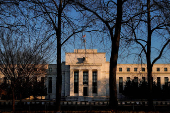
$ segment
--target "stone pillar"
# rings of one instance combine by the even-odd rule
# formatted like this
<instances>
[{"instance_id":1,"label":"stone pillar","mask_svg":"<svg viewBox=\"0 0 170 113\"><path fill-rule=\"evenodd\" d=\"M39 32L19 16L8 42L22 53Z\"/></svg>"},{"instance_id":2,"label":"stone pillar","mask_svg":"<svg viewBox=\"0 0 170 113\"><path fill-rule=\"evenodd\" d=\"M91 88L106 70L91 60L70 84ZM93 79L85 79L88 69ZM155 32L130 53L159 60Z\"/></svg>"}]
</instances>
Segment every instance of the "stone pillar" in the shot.
<instances>
[{"instance_id":1,"label":"stone pillar","mask_svg":"<svg viewBox=\"0 0 170 113\"><path fill-rule=\"evenodd\" d=\"M83 96L83 70L79 70L79 96Z\"/></svg>"},{"instance_id":2,"label":"stone pillar","mask_svg":"<svg viewBox=\"0 0 170 113\"><path fill-rule=\"evenodd\" d=\"M92 75L93 77L92 73L92 69L90 69L88 73L89 73L88 76L88 85L89 83L88 88L88 96L92 96Z\"/></svg>"},{"instance_id":3,"label":"stone pillar","mask_svg":"<svg viewBox=\"0 0 170 113\"><path fill-rule=\"evenodd\" d=\"M101 70L99 68L97 71L97 96L102 96L102 91L103 93L102 89L102 85L101 74Z\"/></svg>"},{"instance_id":4,"label":"stone pillar","mask_svg":"<svg viewBox=\"0 0 170 113\"><path fill-rule=\"evenodd\" d=\"M70 70L70 96L74 96L74 71L72 70Z\"/></svg>"}]
</instances>

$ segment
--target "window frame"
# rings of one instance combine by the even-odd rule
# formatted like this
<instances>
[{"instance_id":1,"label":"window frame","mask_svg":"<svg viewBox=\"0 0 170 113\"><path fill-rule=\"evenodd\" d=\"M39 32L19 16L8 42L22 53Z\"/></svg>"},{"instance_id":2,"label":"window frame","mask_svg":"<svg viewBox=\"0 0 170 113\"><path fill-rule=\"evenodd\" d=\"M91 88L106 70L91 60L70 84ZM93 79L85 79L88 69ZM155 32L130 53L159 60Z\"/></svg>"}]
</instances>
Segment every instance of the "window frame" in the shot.
<instances>
[{"instance_id":1,"label":"window frame","mask_svg":"<svg viewBox=\"0 0 170 113\"><path fill-rule=\"evenodd\" d=\"M74 71L74 93L78 93L79 87L79 72L78 71ZM76 78L76 76L77 76L77 77Z\"/></svg>"},{"instance_id":2,"label":"window frame","mask_svg":"<svg viewBox=\"0 0 170 113\"><path fill-rule=\"evenodd\" d=\"M130 68L127 68L127 72L130 72Z\"/></svg>"},{"instance_id":3,"label":"window frame","mask_svg":"<svg viewBox=\"0 0 170 113\"><path fill-rule=\"evenodd\" d=\"M138 68L134 68L134 72L137 72Z\"/></svg>"}]
</instances>

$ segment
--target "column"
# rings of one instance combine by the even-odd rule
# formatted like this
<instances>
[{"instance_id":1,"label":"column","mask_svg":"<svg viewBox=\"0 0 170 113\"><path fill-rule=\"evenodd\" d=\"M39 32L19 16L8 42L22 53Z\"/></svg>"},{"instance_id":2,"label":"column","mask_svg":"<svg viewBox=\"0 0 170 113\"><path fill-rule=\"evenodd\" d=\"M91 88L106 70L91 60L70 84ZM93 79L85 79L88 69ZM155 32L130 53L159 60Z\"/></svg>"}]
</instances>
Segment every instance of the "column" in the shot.
<instances>
[{"instance_id":1,"label":"column","mask_svg":"<svg viewBox=\"0 0 170 113\"><path fill-rule=\"evenodd\" d=\"M92 69L91 68L88 72L88 85L89 83L88 88L88 96L92 96L92 75L93 77L92 73Z\"/></svg>"},{"instance_id":2,"label":"column","mask_svg":"<svg viewBox=\"0 0 170 113\"><path fill-rule=\"evenodd\" d=\"M70 96L74 96L74 71L72 70L70 70Z\"/></svg>"},{"instance_id":3,"label":"column","mask_svg":"<svg viewBox=\"0 0 170 113\"><path fill-rule=\"evenodd\" d=\"M79 96L83 96L83 70L79 70Z\"/></svg>"},{"instance_id":4,"label":"column","mask_svg":"<svg viewBox=\"0 0 170 113\"><path fill-rule=\"evenodd\" d=\"M102 96L102 92L103 92L105 91L101 89L103 89L102 86L101 72L101 71L99 68L97 71L97 96Z\"/></svg>"}]
</instances>

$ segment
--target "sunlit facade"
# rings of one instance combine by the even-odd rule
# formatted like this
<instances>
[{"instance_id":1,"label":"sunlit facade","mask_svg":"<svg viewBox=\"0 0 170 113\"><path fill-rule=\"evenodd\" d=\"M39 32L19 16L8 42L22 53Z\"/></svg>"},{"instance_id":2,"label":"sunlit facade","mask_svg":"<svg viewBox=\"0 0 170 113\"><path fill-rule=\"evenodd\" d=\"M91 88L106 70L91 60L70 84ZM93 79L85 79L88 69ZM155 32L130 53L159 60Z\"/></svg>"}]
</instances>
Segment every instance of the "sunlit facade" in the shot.
<instances>
[{"instance_id":1,"label":"sunlit facade","mask_svg":"<svg viewBox=\"0 0 170 113\"><path fill-rule=\"evenodd\" d=\"M70 53L65 53L65 62L62 62L62 91L61 95L63 100L84 101L85 101L108 100L109 96L109 67L110 63L106 61L106 58L105 53L97 52L97 50L95 49L87 49L86 51L83 49L75 49L74 52ZM142 81L147 81L147 69L146 64L118 64L117 67L117 74L116 78L117 84L117 91L118 99L125 98L122 94L123 91L125 86L126 81L133 80L138 84ZM37 81L45 81L44 83L47 89L47 94L44 99L47 99L52 100L56 98L56 90L57 68L57 64L49 64L45 66L47 70L46 75L36 76ZM164 85L169 83L170 73L170 64L154 64L153 69L153 80L158 87L159 85L162 89ZM0 85L4 80L3 76L4 77L1 73L0 76Z\"/></svg>"},{"instance_id":2,"label":"sunlit facade","mask_svg":"<svg viewBox=\"0 0 170 113\"><path fill-rule=\"evenodd\" d=\"M66 100L83 101L84 101L107 100L109 96L109 67L110 63L106 61L105 53L100 53L99 51L98 53L96 49L89 49L85 51L84 49L75 49L73 53L65 53L65 62L62 63L62 98ZM147 81L147 71L146 64L118 64L117 67L117 74L116 78L117 84L117 90L118 98L120 99L125 97L122 94L126 81L134 79L134 81L138 83L142 81ZM170 64L155 64L153 67L153 81L158 85L161 87L169 82L170 72ZM46 99L55 99L55 95L56 91L55 90L56 74L54 73L51 75L47 75L47 79L46 83L48 92ZM56 68L57 67L53 65L50 70L54 71L53 70L53 66L55 71Z\"/></svg>"}]
</instances>

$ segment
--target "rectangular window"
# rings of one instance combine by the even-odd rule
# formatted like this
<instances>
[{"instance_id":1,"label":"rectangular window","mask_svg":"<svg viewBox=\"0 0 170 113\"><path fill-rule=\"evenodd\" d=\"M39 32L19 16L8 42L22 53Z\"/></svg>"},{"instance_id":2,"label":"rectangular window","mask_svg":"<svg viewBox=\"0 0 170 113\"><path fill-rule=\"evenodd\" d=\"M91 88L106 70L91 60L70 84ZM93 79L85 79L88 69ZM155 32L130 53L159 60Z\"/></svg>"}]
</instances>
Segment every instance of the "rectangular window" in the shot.
<instances>
[{"instance_id":1,"label":"rectangular window","mask_svg":"<svg viewBox=\"0 0 170 113\"><path fill-rule=\"evenodd\" d=\"M122 68L119 68L119 72L122 72Z\"/></svg>"},{"instance_id":2,"label":"rectangular window","mask_svg":"<svg viewBox=\"0 0 170 113\"><path fill-rule=\"evenodd\" d=\"M49 72L52 72L52 68L49 68Z\"/></svg>"},{"instance_id":3,"label":"rectangular window","mask_svg":"<svg viewBox=\"0 0 170 113\"><path fill-rule=\"evenodd\" d=\"M92 86L93 88L92 87L92 92L95 93L97 93L97 71L93 71Z\"/></svg>"},{"instance_id":4,"label":"rectangular window","mask_svg":"<svg viewBox=\"0 0 170 113\"><path fill-rule=\"evenodd\" d=\"M74 93L78 93L79 80L79 73L80 72L76 71L74 73Z\"/></svg>"},{"instance_id":5,"label":"rectangular window","mask_svg":"<svg viewBox=\"0 0 170 113\"><path fill-rule=\"evenodd\" d=\"M83 85L86 84L88 85L88 71L84 71L83 74Z\"/></svg>"},{"instance_id":6,"label":"rectangular window","mask_svg":"<svg viewBox=\"0 0 170 113\"><path fill-rule=\"evenodd\" d=\"M119 77L119 93L122 93L123 91L123 77Z\"/></svg>"},{"instance_id":7,"label":"rectangular window","mask_svg":"<svg viewBox=\"0 0 170 113\"><path fill-rule=\"evenodd\" d=\"M166 68L164 68L164 71L168 71L168 69Z\"/></svg>"},{"instance_id":8,"label":"rectangular window","mask_svg":"<svg viewBox=\"0 0 170 113\"><path fill-rule=\"evenodd\" d=\"M158 78L157 76L157 85L160 89L161 86L160 81L161 81L159 76Z\"/></svg>"},{"instance_id":9,"label":"rectangular window","mask_svg":"<svg viewBox=\"0 0 170 113\"><path fill-rule=\"evenodd\" d=\"M45 79L45 77L41 77L41 84L44 85Z\"/></svg>"},{"instance_id":10,"label":"rectangular window","mask_svg":"<svg viewBox=\"0 0 170 113\"><path fill-rule=\"evenodd\" d=\"M169 81L168 77L164 77L165 85L168 85L168 81Z\"/></svg>"},{"instance_id":11,"label":"rectangular window","mask_svg":"<svg viewBox=\"0 0 170 113\"><path fill-rule=\"evenodd\" d=\"M145 72L145 68L142 68L142 72Z\"/></svg>"},{"instance_id":12,"label":"rectangular window","mask_svg":"<svg viewBox=\"0 0 170 113\"><path fill-rule=\"evenodd\" d=\"M138 77L134 77L134 82L137 87L138 87Z\"/></svg>"},{"instance_id":13,"label":"rectangular window","mask_svg":"<svg viewBox=\"0 0 170 113\"><path fill-rule=\"evenodd\" d=\"M130 77L127 77L127 82L131 81L130 80Z\"/></svg>"},{"instance_id":14,"label":"rectangular window","mask_svg":"<svg viewBox=\"0 0 170 113\"><path fill-rule=\"evenodd\" d=\"M145 77L142 77L142 82L145 82Z\"/></svg>"},{"instance_id":15,"label":"rectangular window","mask_svg":"<svg viewBox=\"0 0 170 113\"><path fill-rule=\"evenodd\" d=\"M127 68L127 72L130 72L130 68Z\"/></svg>"},{"instance_id":16,"label":"rectangular window","mask_svg":"<svg viewBox=\"0 0 170 113\"><path fill-rule=\"evenodd\" d=\"M49 77L48 80L48 93L52 93L52 77Z\"/></svg>"},{"instance_id":17,"label":"rectangular window","mask_svg":"<svg viewBox=\"0 0 170 113\"><path fill-rule=\"evenodd\" d=\"M137 68L134 68L134 71L137 72Z\"/></svg>"},{"instance_id":18,"label":"rectangular window","mask_svg":"<svg viewBox=\"0 0 170 113\"><path fill-rule=\"evenodd\" d=\"M157 71L160 71L160 68L157 68Z\"/></svg>"}]
</instances>

